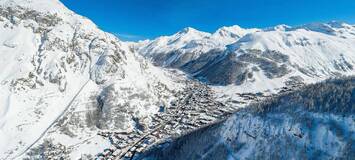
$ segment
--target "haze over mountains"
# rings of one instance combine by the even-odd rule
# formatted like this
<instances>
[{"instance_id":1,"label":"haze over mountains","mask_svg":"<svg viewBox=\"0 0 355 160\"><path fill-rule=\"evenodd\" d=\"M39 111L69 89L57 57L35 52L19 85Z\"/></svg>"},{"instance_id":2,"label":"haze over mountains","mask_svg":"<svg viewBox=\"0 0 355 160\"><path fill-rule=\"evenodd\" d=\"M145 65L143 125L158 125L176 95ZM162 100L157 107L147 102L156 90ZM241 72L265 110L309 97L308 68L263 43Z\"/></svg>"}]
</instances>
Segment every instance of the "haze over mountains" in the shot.
<instances>
[{"instance_id":1,"label":"haze over mountains","mask_svg":"<svg viewBox=\"0 0 355 160\"><path fill-rule=\"evenodd\" d=\"M99 29L93 22L69 10L58 0L2 0L0 4L0 101L0 159L109 159L131 159L158 143L172 137L176 137L226 118L249 104L263 101L275 96L297 90L303 86L330 78L354 75L355 55L355 25L336 22L310 24L294 27L283 25L265 29L243 29L238 26L222 27L214 33L201 32L192 28L186 28L171 36L163 36L156 39L138 42L123 42L114 36ZM354 135L353 122L348 122L346 132ZM354 96L353 90L347 90L348 102L353 102ZM344 106L351 106L349 119L353 118L353 106L348 103ZM349 136L345 139L349 142L354 141L354 136ZM334 107L340 107L335 102Z\"/></svg>"}]
</instances>

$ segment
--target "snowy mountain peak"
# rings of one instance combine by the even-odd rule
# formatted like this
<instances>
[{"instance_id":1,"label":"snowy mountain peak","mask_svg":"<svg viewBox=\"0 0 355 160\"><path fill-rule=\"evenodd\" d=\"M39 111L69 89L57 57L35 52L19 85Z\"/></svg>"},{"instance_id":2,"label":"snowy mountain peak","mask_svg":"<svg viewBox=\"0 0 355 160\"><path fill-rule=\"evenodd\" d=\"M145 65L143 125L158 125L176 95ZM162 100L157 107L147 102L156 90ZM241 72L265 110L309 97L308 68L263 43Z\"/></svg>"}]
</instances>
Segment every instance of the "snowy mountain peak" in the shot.
<instances>
[{"instance_id":1,"label":"snowy mountain peak","mask_svg":"<svg viewBox=\"0 0 355 160\"><path fill-rule=\"evenodd\" d=\"M77 146L71 149L71 153L64 153L74 157L65 159L77 159L85 152L95 155L111 145L97 133L103 129L109 129L117 131L134 131L137 119L142 123L149 125L151 121L151 116L158 112L159 106L167 103L171 94L168 84L173 83L164 71L153 66L131 50L126 44L121 42L114 36L99 29L89 20L69 10L57 0L0 0L0 66L1 70L0 83L0 159L21 159L35 148L48 143L61 144L59 149L64 152L65 146ZM93 136L95 143L88 144L80 143L81 139L86 139ZM30 153L32 159L44 159L42 158L33 158L34 154ZM58 137L65 137L65 143ZM62 117L73 117L68 119ZM61 129L65 126L65 131Z\"/></svg>"},{"instance_id":2,"label":"snowy mountain peak","mask_svg":"<svg viewBox=\"0 0 355 160\"><path fill-rule=\"evenodd\" d=\"M285 24L280 24L282 25L278 25L274 27L271 27L273 28L269 30L272 31L270 30L278 31L287 31L291 29L292 27ZM268 30L267 28L266 30Z\"/></svg>"},{"instance_id":3,"label":"snowy mountain peak","mask_svg":"<svg viewBox=\"0 0 355 160\"><path fill-rule=\"evenodd\" d=\"M304 29L312 31L319 32L327 34L333 34L335 31L335 27L333 26L338 26L340 25L335 25L335 23L309 23L311 24L307 24L299 27L295 27L298 29ZM331 25L332 24L334 25Z\"/></svg>"},{"instance_id":4,"label":"snowy mountain peak","mask_svg":"<svg viewBox=\"0 0 355 160\"><path fill-rule=\"evenodd\" d=\"M156 64L166 67L170 67L179 68L199 79L209 83L222 85L235 84L243 86L246 83L255 88L260 88L258 84L266 82L275 83L275 78L288 79L284 77L300 76L304 79L311 78L321 78L328 77L332 75L351 74L354 72L355 58L354 54L355 50L354 46L355 42L355 28L351 25L341 22L332 21L328 23L314 23L293 27L282 24L274 27L263 29L244 29L238 26L222 27L210 36L205 38L188 36L190 38L179 38L166 45L160 45L157 49L157 45L143 45L143 48L154 48L157 50L144 50L144 52L140 52L150 56ZM151 44L158 41L154 39Z\"/></svg>"},{"instance_id":5,"label":"snowy mountain peak","mask_svg":"<svg viewBox=\"0 0 355 160\"><path fill-rule=\"evenodd\" d=\"M179 33L184 34L191 32L199 32L199 31L191 27L186 27L182 29Z\"/></svg>"},{"instance_id":6,"label":"snowy mountain peak","mask_svg":"<svg viewBox=\"0 0 355 160\"><path fill-rule=\"evenodd\" d=\"M216 41L220 41L224 44L222 45L227 45L236 41L240 38L246 35L246 34L256 32L260 30L255 28L251 29L246 29L239 27L241 26L235 25L234 26L226 27L226 26L219 28L214 34L213 32L212 38Z\"/></svg>"},{"instance_id":7,"label":"snowy mountain peak","mask_svg":"<svg viewBox=\"0 0 355 160\"><path fill-rule=\"evenodd\" d=\"M240 38L240 35L244 34L245 31L246 30L237 25L235 25L233 26L227 27L225 26L218 29L214 34L215 35L219 34L221 36L229 36L231 34L232 34L231 36L239 36Z\"/></svg>"},{"instance_id":8,"label":"snowy mountain peak","mask_svg":"<svg viewBox=\"0 0 355 160\"><path fill-rule=\"evenodd\" d=\"M229 27L223 27L219 29L213 34L207 32L203 32L190 27L185 28L175 34L171 36L163 36L153 40L149 41L142 41L134 45L138 52L143 55L149 58L153 58L153 61L159 61L157 63L161 65L168 66L178 66L183 65L186 60L191 60L198 57L202 53L208 52L209 50L216 49L223 49L227 45L232 43L236 41L240 38L249 33L252 33L258 31L258 29L244 29L236 25ZM159 57L157 60L153 57Z\"/></svg>"},{"instance_id":9,"label":"snowy mountain peak","mask_svg":"<svg viewBox=\"0 0 355 160\"><path fill-rule=\"evenodd\" d=\"M37 11L39 12L55 14L53 13L59 13L72 12L64 6L59 0L2 0L1 2L0 0L0 5L4 7L20 7L28 9L32 9Z\"/></svg>"},{"instance_id":10,"label":"snowy mountain peak","mask_svg":"<svg viewBox=\"0 0 355 160\"><path fill-rule=\"evenodd\" d=\"M304 29L310 31L322 33L324 34L336 36L344 38L355 38L355 27L349 24L343 22L335 21L330 21L332 22L324 23L318 23L320 22L315 23L311 23L299 26L293 27L289 30L291 31L292 30Z\"/></svg>"},{"instance_id":11,"label":"snowy mountain peak","mask_svg":"<svg viewBox=\"0 0 355 160\"><path fill-rule=\"evenodd\" d=\"M327 23L329 25L336 28L342 28L350 26L352 26L342 21L331 21Z\"/></svg>"},{"instance_id":12,"label":"snowy mountain peak","mask_svg":"<svg viewBox=\"0 0 355 160\"><path fill-rule=\"evenodd\" d=\"M200 31L195 29L191 27L187 27L183 29L172 36L173 37L178 38L185 37L189 39L193 38L197 39L202 38L206 38L204 37L210 36L210 33Z\"/></svg>"},{"instance_id":13,"label":"snowy mountain peak","mask_svg":"<svg viewBox=\"0 0 355 160\"><path fill-rule=\"evenodd\" d=\"M197 79L211 84L230 85L227 92L223 91L225 86L221 86L220 93L234 95L249 92L270 92L292 83L296 85L314 81L334 75L354 74L355 56L355 30L353 26L342 23L312 24L293 28L282 25L273 30L245 29L238 26L222 27L212 34L188 27L175 34L137 43L123 43L114 36L98 29L93 22L69 10L58 0L0 0L0 66L1 70L0 79L0 159L51 159L59 157L66 159L94 159L93 156L105 156L113 150L112 156L124 155L134 147L139 147L134 152L148 147L159 139L181 134L188 128L194 129L217 120L236 108L220 110L227 106L215 100L214 92L199 82L188 79L186 75L178 71L173 72L153 66L135 51L153 60L155 64L166 67L179 68ZM248 95L244 101L227 100L240 105L248 104L251 100ZM228 50L225 46L230 44L234 50Z\"/></svg>"},{"instance_id":14,"label":"snowy mountain peak","mask_svg":"<svg viewBox=\"0 0 355 160\"><path fill-rule=\"evenodd\" d=\"M164 53L170 53L176 51L186 53L186 52L190 52L201 51L201 50L206 51L208 46L213 45L211 44L206 44L209 43L207 39L212 36L210 35L212 34L205 32L199 31L195 29L190 27L186 27L180 31L170 36L162 36L150 41L142 41L138 43L133 45L137 49L139 53L147 57L154 57L157 55Z\"/></svg>"}]
</instances>

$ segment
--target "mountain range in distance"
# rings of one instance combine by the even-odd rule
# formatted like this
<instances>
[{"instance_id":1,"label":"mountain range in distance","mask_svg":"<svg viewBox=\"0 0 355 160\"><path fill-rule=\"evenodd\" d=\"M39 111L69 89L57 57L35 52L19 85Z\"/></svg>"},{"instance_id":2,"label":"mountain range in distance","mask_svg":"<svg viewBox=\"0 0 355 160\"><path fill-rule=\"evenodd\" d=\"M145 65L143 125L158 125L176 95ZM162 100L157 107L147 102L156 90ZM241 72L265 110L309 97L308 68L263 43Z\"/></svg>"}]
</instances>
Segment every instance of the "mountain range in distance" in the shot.
<instances>
[{"instance_id":1,"label":"mountain range in distance","mask_svg":"<svg viewBox=\"0 0 355 160\"><path fill-rule=\"evenodd\" d=\"M171 36L164 36L151 40L136 42L123 42L113 35L99 29L92 21L69 10L58 0L2 0L0 7L0 159L175 159L185 159L189 156L199 159L243 159L306 158L322 157L320 159L352 158L354 151L354 104L355 97L353 80L355 60L355 26L341 22L315 23L293 27L282 25L264 29L244 29L238 26L222 27L214 33L203 32L188 27ZM294 148L282 149L289 145ZM273 144L276 148L270 148L269 144ZM266 153L273 153L269 157Z\"/></svg>"}]
</instances>

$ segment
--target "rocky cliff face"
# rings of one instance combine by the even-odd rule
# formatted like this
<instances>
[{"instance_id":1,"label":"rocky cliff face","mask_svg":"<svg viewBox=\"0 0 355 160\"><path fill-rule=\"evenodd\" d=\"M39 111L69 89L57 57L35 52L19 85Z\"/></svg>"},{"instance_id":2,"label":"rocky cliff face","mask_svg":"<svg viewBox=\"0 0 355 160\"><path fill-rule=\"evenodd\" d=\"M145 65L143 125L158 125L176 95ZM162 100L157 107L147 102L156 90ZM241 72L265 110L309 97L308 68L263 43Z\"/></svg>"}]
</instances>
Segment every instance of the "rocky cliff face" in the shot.
<instances>
[{"instance_id":1,"label":"rocky cliff face","mask_svg":"<svg viewBox=\"0 0 355 160\"><path fill-rule=\"evenodd\" d=\"M304 84L343 74L353 74L354 57L353 52L354 26L335 23L319 25L314 24L296 28L281 26L265 30L255 29L243 29L237 26L221 28L213 34L198 31L191 28L187 28L174 35L136 44L122 42L114 36L99 29L88 19L78 15L68 9L58 0L2 0L0 4L0 132L0 159L85 159L134 158L146 149L162 140L181 135L225 118L243 106L272 97L279 93L287 93L300 87ZM177 70L160 68L153 65L144 58L152 59L155 64L170 68L177 68L185 71L188 75ZM213 85L200 84L200 81ZM233 45L225 46L232 43L237 39Z\"/></svg>"},{"instance_id":2,"label":"rocky cliff face","mask_svg":"<svg viewBox=\"0 0 355 160\"><path fill-rule=\"evenodd\" d=\"M138 122L143 125L149 126L152 121L152 116L159 111L159 107L167 105L174 98L173 93L182 88L179 79L166 71L154 67L134 52L125 44L112 35L99 30L91 21L74 13L66 8L58 0L7 0L0 2L0 52L1 56L0 65L2 72L0 76L1 87L0 136L1 141L0 150L1 159L26 157L27 152L33 158L50 158L47 156L77 158L84 154L95 155L111 145L108 141L96 134L100 131L109 130L132 132L139 130L136 126ZM57 148L60 152L56 153L51 147L43 147L48 145ZM39 149L30 151L30 149Z\"/></svg>"},{"instance_id":3,"label":"rocky cliff face","mask_svg":"<svg viewBox=\"0 0 355 160\"><path fill-rule=\"evenodd\" d=\"M207 86L187 78L184 74L174 70L168 70L155 67L138 54L130 46L108 33L101 31L89 20L70 11L57 0L8 0L0 2L0 52L1 56L0 66L3 70L0 76L0 98L1 102L0 117L0 159L45 159L54 158L75 159L80 158L85 159L130 158L137 152L142 152L148 147L157 142L175 135L179 135L216 121L231 114L238 107L234 106L226 106L215 100L214 92ZM241 104L249 103L250 99L240 99Z\"/></svg>"}]
</instances>

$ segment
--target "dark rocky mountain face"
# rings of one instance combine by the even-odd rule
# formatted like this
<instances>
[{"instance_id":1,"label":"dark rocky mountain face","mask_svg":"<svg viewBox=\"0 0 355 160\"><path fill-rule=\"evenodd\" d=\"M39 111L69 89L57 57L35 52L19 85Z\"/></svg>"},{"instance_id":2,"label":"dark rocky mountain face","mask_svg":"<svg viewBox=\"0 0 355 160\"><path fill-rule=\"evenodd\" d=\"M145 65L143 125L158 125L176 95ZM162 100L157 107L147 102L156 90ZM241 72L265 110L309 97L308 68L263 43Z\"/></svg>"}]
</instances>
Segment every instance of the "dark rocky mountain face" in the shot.
<instances>
[{"instance_id":1,"label":"dark rocky mountain face","mask_svg":"<svg viewBox=\"0 0 355 160\"><path fill-rule=\"evenodd\" d=\"M213 51L188 64L183 67L183 70L191 74L198 79L206 82L213 85L225 85L232 84L241 85L247 81L255 81L254 76L255 72L262 71L268 79L278 78L290 73L290 69L288 67L290 63L289 61L289 57L276 51L271 51L249 50L241 50L238 52L219 52Z\"/></svg>"},{"instance_id":2,"label":"dark rocky mountain face","mask_svg":"<svg viewBox=\"0 0 355 160\"><path fill-rule=\"evenodd\" d=\"M332 81L324 84L311 86L293 94L286 94L308 83L343 74L354 74L355 54L354 44L355 27L346 24L314 25L298 28L280 27L273 30L243 29L237 26L223 27L213 34L201 32L189 27L172 36L166 36L150 42L140 50L135 48L132 42L123 42L113 35L100 30L96 25L86 18L78 15L68 9L58 0L0 0L0 90L0 159L133 159L162 140L178 137L202 127L204 128L168 143L164 153L146 154L159 159L190 159L221 159L232 157L265 158L265 153L272 153L273 158L288 158L294 156L304 156L311 159L315 155L326 158L343 153L347 159L353 149L353 123L353 108L342 104L354 104L352 90L354 84L341 81ZM266 100L262 105L252 105L245 109L239 109L253 102L258 102ZM289 145L291 148L281 152L279 148L274 149L267 145L284 147ZM235 111L240 111L225 122L205 127L230 117ZM277 94L285 94L279 99L269 99ZM255 157L249 153L261 150ZM156 66L152 65L147 59L151 59ZM305 145L305 151L298 148ZM289 150L297 151L288 155ZM143 50L145 54L137 53Z\"/></svg>"}]
</instances>

